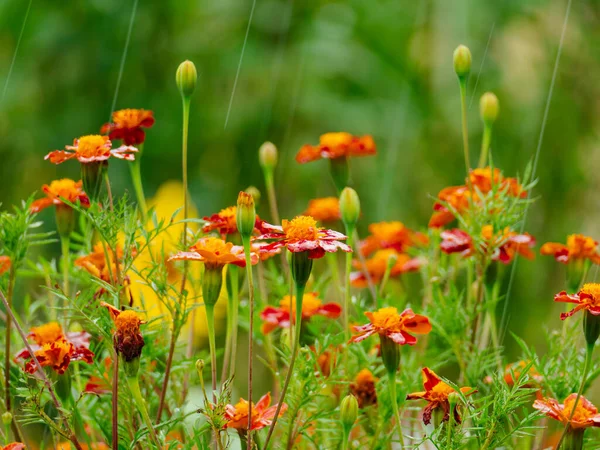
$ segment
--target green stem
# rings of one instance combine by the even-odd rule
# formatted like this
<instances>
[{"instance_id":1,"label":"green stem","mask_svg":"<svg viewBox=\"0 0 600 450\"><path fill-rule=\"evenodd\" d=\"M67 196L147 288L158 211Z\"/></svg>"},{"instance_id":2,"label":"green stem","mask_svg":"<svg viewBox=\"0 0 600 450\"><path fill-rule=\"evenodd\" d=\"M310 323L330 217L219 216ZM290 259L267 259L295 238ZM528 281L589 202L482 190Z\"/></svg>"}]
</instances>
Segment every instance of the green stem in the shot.
<instances>
[{"instance_id":1,"label":"green stem","mask_svg":"<svg viewBox=\"0 0 600 450\"><path fill-rule=\"evenodd\" d=\"M569 419L564 428L560 439L556 447L556 450L559 450L564 439L570 427L571 422L577 407L579 401L584 389L587 378L588 373L591 366L592 358L593 354L594 346L593 344L587 344L586 351L586 355L582 374L582 378L580 386L578 390L577 395L570 414Z\"/></svg>"},{"instance_id":2,"label":"green stem","mask_svg":"<svg viewBox=\"0 0 600 450\"><path fill-rule=\"evenodd\" d=\"M224 383L227 377L232 377L235 371L235 366L237 342L238 316L239 302L239 268L234 265L228 265L227 269L228 289L228 298L227 329L226 336L226 345L221 379L221 383Z\"/></svg>"},{"instance_id":3,"label":"green stem","mask_svg":"<svg viewBox=\"0 0 600 450\"><path fill-rule=\"evenodd\" d=\"M252 268L251 257L251 251L250 236L243 236L242 238L245 256L247 279L249 294L249 331L248 354L248 402L249 406L247 436L247 449L252 450L252 440L253 436L252 429L252 393L253 371L253 356L254 334L254 288Z\"/></svg>"},{"instance_id":4,"label":"green stem","mask_svg":"<svg viewBox=\"0 0 600 450\"><path fill-rule=\"evenodd\" d=\"M351 299L350 280L351 267L352 259L352 253L348 252L345 255L345 269L344 312L344 322L345 338L345 342L349 342L350 338L349 312ZM352 239L353 229L347 229L348 237L348 245L352 246L353 242ZM344 353L347 355L347 352Z\"/></svg>"},{"instance_id":5,"label":"green stem","mask_svg":"<svg viewBox=\"0 0 600 450\"><path fill-rule=\"evenodd\" d=\"M461 114L462 130L463 144L465 165L468 183L470 189L471 191L471 184L469 175L470 169L469 147L468 138L467 110L466 94L466 90L467 82L466 78L462 78L459 80L461 103Z\"/></svg>"},{"instance_id":6,"label":"green stem","mask_svg":"<svg viewBox=\"0 0 600 450\"><path fill-rule=\"evenodd\" d=\"M332 282L335 287L337 294L341 297L342 295L340 281L339 269L338 264L337 257L337 253L327 253L326 256L327 262L330 268L332 278Z\"/></svg>"},{"instance_id":7,"label":"green stem","mask_svg":"<svg viewBox=\"0 0 600 450\"><path fill-rule=\"evenodd\" d=\"M478 167L481 168L485 167L489 150L491 140L492 130L492 126L484 124L484 127L482 140L482 144Z\"/></svg>"},{"instance_id":8,"label":"green stem","mask_svg":"<svg viewBox=\"0 0 600 450\"><path fill-rule=\"evenodd\" d=\"M291 357L288 370L276 411L263 448L265 450L268 448L268 444L273 433L287 392L288 387L292 377L295 362L299 349L302 315L302 300L304 296L305 284L300 284L296 283L296 310L295 331Z\"/></svg>"},{"instance_id":9,"label":"green stem","mask_svg":"<svg viewBox=\"0 0 600 450\"><path fill-rule=\"evenodd\" d=\"M140 146L138 155L134 161L129 164L131 175L131 177L139 208L141 215L142 221L145 221L147 216L147 205L144 193L141 175L141 163L140 159L143 143Z\"/></svg>"},{"instance_id":10,"label":"green stem","mask_svg":"<svg viewBox=\"0 0 600 450\"><path fill-rule=\"evenodd\" d=\"M153 424L151 420L143 397L140 389L138 377L136 376L130 376L126 377L128 385L139 412L147 428L151 438L154 442L158 449L163 448L154 429Z\"/></svg>"},{"instance_id":11,"label":"green stem","mask_svg":"<svg viewBox=\"0 0 600 450\"><path fill-rule=\"evenodd\" d=\"M397 393L395 376L395 372L388 371L389 383L389 392L391 399L393 412L397 422L399 438L400 440L401 448L404 448L404 441L403 437L401 420L399 410L397 399Z\"/></svg>"},{"instance_id":12,"label":"green stem","mask_svg":"<svg viewBox=\"0 0 600 450\"><path fill-rule=\"evenodd\" d=\"M62 266L63 275L63 290L65 297L69 298L69 267L70 239L70 235L61 235L61 248L63 263L62 261L63 267ZM67 305L63 303L63 309L67 307ZM64 315L66 326L66 311Z\"/></svg>"},{"instance_id":13,"label":"green stem","mask_svg":"<svg viewBox=\"0 0 600 450\"><path fill-rule=\"evenodd\" d=\"M207 322L207 326L209 342L211 361L211 371L213 398L213 403L217 404L217 397L216 393L217 387L217 369L216 346L214 319L214 305L205 304Z\"/></svg>"},{"instance_id":14,"label":"green stem","mask_svg":"<svg viewBox=\"0 0 600 450\"><path fill-rule=\"evenodd\" d=\"M11 266L9 272L9 277L7 293L6 297L9 311L7 311L6 318L5 343L5 390L5 408L7 412L11 412L10 372L11 362L11 345L12 323L12 315L11 313L13 305L13 296L16 274L14 261L11 261Z\"/></svg>"}]
</instances>

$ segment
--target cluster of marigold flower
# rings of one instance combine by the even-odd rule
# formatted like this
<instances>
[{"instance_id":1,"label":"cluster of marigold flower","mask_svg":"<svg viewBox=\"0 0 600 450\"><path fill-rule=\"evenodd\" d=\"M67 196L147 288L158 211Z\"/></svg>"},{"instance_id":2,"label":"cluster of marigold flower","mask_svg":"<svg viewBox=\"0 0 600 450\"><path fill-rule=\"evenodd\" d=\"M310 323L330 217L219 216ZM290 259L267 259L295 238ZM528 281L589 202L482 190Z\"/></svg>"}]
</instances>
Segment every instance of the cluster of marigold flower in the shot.
<instances>
[{"instance_id":1,"label":"cluster of marigold flower","mask_svg":"<svg viewBox=\"0 0 600 450\"><path fill-rule=\"evenodd\" d=\"M301 343L302 325L316 315L335 320L343 316L343 329L348 343L359 343L373 335L379 336L378 354L386 371L398 438L403 443L403 432L396 390L396 377L400 364L400 346L417 344L416 336L432 332L430 320L408 308L401 312L389 305L365 314L369 323L357 326L350 324L350 288L385 287L387 280L421 268L429 263L418 250L436 244L443 253L476 259L485 254L492 263L510 264L518 254L532 260L535 241L531 235L508 228L497 229L484 223L479 236L470 235L463 227L445 228L457 220L475 214L489 196L501 195L525 199L529 194L517 179L503 176L498 168L483 166L469 171L464 185L445 188L439 193L429 225L430 235L412 230L399 221L369 224L369 236L357 241L355 232L360 213L359 195L348 186L349 158L377 154L372 136L354 136L348 133L322 134L319 144L303 146L295 158L300 164L327 159L339 196L311 200L305 213L290 220L279 220L276 203L270 202L273 225L256 216L254 196L241 191L237 203L205 218L201 237L183 250L169 255L168 262L198 262L203 265L202 290L210 341L213 407L219 387L214 332L214 307L222 290L223 276L238 276L238 268L245 268L249 295L249 358L253 358L253 267L285 251L289 253L290 274L296 291L260 311L261 331L265 336L279 328L293 330L292 345L287 374L277 405L271 406L271 393L265 393L255 405L252 401L252 373L250 369L248 397L225 407L225 428L236 429L249 448L253 448L253 432L269 426L265 449L280 417L287 409L285 398ZM45 158L56 165L75 158L81 165L82 181L59 179L41 187L45 197L32 203L32 214L54 205L58 232L66 241L75 228L75 210L98 205L109 159L116 158L135 163L145 140L144 129L154 126L152 111L128 109L115 112L110 123L102 127L100 134L75 138L73 145L49 153ZM600 333L600 284L583 283L590 265L600 263L597 241L587 236L570 235L565 244L545 243L540 251L569 266L568 288L578 293L557 293L555 301L576 304L574 309L560 315L563 320L580 310L585 313L584 330L588 351L581 389L561 402L539 395L532 407L565 424L565 436L577 448L587 427L600 426L600 413L582 394L596 339ZM65 331L57 321L31 328L28 346L14 356L26 373L45 378L44 369L61 377L67 373L72 362L93 362L89 333ZM144 343L141 316L123 303L112 304L102 301L115 325L114 350L124 365L125 375L151 439L159 448L163 445L139 393L137 373ZM422 421L429 425L435 412L440 411L440 422L461 423L460 405L476 390L470 387L453 388L427 366L422 368L424 391L408 394L406 400L426 400ZM339 250L346 253L344 304L323 302L317 292L305 292L314 261ZM377 403L376 378L368 368L360 368L353 377L346 366L349 394L341 401L341 420L344 427L344 448L359 411ZM91 254L78 257L74 263L92 276L123 290L127 275L123 273L123 248L108 248L103 241L96 242ZM236 309L229 312L223 372L234 373L238 303L229 303ZM106 358L106 377L90 377L83 391L100 395L115 394L108 370L117 360ZM176 77L185 105L195 88L195 69L188 61L181 66ZM277 163L277 149L269 142L261 147L259 156L268 189ZM491 128L499 109L494 94L485 94L481 106L484 123ZM455 53L455 69L461 82L468 76L471 56L462 45ZM505 377L508 384L527 364L521 362L507 367ZM147 220L142 187L136 186L141 220ZM56 391L63 403L73 402L70 389L62 390L57 382ZM341 221L346 234L320 226ZM2 274L10 269L11 259L1 256L0 267ZM530 367L531 383L541 384L543 379ZM66 436L76 448L83 448L74 433ZM69 297L68 278L66 274L62 291ZM321 369L326 376L329 358L326 354ZM24 449L24 445L15 443L3 449ZM136 184L139 160L131 175ZM107 295L101 289L96 296L99 301ZM215 441L219 443L221 430L215 431ZM114 141L122 141L122 146L114 148ZM439 233L440 240L429 239Z\"/></svg>"}]
</instances>

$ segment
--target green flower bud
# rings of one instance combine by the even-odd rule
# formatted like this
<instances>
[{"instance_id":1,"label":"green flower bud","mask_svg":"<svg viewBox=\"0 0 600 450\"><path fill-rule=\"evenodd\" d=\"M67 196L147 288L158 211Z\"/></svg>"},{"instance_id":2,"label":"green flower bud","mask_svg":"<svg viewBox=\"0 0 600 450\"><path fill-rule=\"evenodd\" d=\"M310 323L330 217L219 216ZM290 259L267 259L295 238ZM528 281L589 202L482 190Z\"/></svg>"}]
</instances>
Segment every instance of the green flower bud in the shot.
<instances>
[{"instance_id":1,"label":"green flower bud","mask_svg":"<svg viewBox=\"0 0 600 450\"><path fill-rule=\"evenodd\" d=\"M204 364L205 366L204 360L200 359L198 359L195 364L196 369L200 379L203 379L203 375Z\"/></svg>"},{"instance_id":2,"label":"green flower bud","mask_svg":"<svg viewBox=\"0 0 600 450\"><path fill-rule=\"evenodd\" d=\"M278 160L278 151L275 145L271 142L267 141L259 147L259 162L261 166L264 170L272 170L276 167Z\"/></svg>"},{"instance_id":3,"label":"green flower bud","mask_svg":"<svg viewBox=\"0 0 600 450\"><path fill-rule=\"evenodd\" d=\"M600 316L594 315L586 310L584 316L583 325L585 338L588 346L594 346L597 340L600 335Z\"/></svg>"},{"instance_id":4,"label":"green flower bud","mask_svg":"<svg viewBox=\"0 0 600 450\"><path fill-rule=\"evenodd\" d=\"M346 434L348 434L352 428L358 416L358 401L354 395L349 394L345 396L342 400L340 407L340 418Z\"/></svg>"},{"instance_id":5,"label":"green flower bud","mask_svg":"<svg viewBox=\"0 0 600 450\"><path fill-rule=\"evenodd\" d=\"M453 411L455 407L461 400L460 396L457 392L453 392L448 395L448 400L450 407L450 411Z\"/></svg>"},{"instance_id":6,"label":"green flower bud","mask_svg":"<svg viewBox=\"0 0 600 450\"><path fill-rule=\"evenodd\" d=\"M223 279L222 272L223 274L223 266L214 266L206 265L202 279L202 292L205 305L210 306L214 306L218 300L221 291Z\"/></svg>"},{"instance_id":7,"label":"green flower bud","mask_svg":"<svg viewBox=\"0 0 600 450\"><path fill-rule=\"evenodd\" d=\"M243 191L241 191L238 196L237 203L236 225L241 236L248 238L253 233L256 218L254 198L249 194Z\"/></svg>"},{"instance_id":8,"label":"green flower bud","mask_svg":"<svg viewBox=\"0 0 600 450\"><path fill-rule=\"evenodd\" d=\"M499 111L499 104L497 96L491 92L487 92L482 95L480 102L480 113L482 120L486 125L490 125L494 123L498 115Z\"/></svg>"},{"instance_id":9,"label":"green flower bud","mask_svg":"<svg viewBox=\"0 0 600 450\"><path fill-rule=\"evenodd\" d=\"M398 369L400 362L400 352L399 345L392 340L388 337L384 335L380 335L380 348L382 360L389 374L395 374Z\"/></svg>"},{"instance_id":10,"label":"green flower bud","mask_svg":"<svg viewBox=\"0 0 600 450\"><path fill-rule=\"evenodd\" d=\"M354 228L360 215L360 200L355 190L349 187L345 187L342 191L339 201L342 220L348 230Z\"/></svg>"},{"instance_id":11,"label":"green flower bud","mask_svg":"<svg viewBox=\"0 0 600 450\"><path fill-rule=\"evenodd\" d=\"M261 192L254 186L250 186L244 191L248 194L251 195L254 200L255 206L259 206L261 197Z\"/></svg>"},{"instance_id":12,"label":"green flower bud","mask_svg":"<svg viewBox=\"0 0 600 450\"><path fill-rule=\"evenodd\" d=\"M460 79L464 79L467 78L471 70L472 56L469 48L463 45L459 45L455 50L453 56L453 60L454 68L455 72Z\"/></svg>"},{"instance_id":13,"label":"green flower bud","mask_svg":"<svg viewBox=\"0 0 600 450\"><path fill-rule=\"evenodd\" d=\"M177 86L183 98L189 98L193 93L195 89L197 81L197 71L195 66L193 62L186 60L180 64L177 70L176 75L176 80Z\"/></svg>"},{"instance_id":14,"label":"green flower bud","mask_svg":"<svg viewBox=\"0 0 600 450\"><path fill-rule=\"evenodd\" d=\"M11 413L7 411L8 412L3 413L2 416L2 421L5 426L9 426L12 423L13 417Z\"/></svg>"}]
</instances>

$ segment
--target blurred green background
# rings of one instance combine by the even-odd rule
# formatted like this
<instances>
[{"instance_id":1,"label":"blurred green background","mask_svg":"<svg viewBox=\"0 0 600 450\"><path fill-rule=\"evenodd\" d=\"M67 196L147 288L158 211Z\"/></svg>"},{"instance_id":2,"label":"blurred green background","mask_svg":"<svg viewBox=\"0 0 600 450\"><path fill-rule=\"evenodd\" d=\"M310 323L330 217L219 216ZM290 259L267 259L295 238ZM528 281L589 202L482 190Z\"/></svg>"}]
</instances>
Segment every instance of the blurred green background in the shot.
<instances>
[{"instance_id":1,"label":"blurred green background","mask_svg":"<svg viewBox=\"0 0 600 450\"><path fill-rule=\"evenodd\" d=\"M157 124L149 131L141 168L148 198L164 181L180 178L181 101L174 82L176 68L183 59L194 60L199 72L199 84L192 103L190 146L191 193L202 216L234 203L238 191L252 184L264 189L256 151L265 140L272 140L282 152L276 178L283 217L303 212L309 198L335 194L324 161L298 166L293 157L303 143L316 143L322 132L339 131L374 135L379 151L378 157L355 160L353 175L364 209L363 233L369 221L400 220L417 229L426 226L434 196L444 186L461 183L464 177L457 81L452 69L452 51L460 42L471 47L474 71L469 87L471 145L477 155L481 134L477 98L488 89L497 93L502 107L492 145L496 164L512 177L522 171L535 152L567 2L554 0L469 1L465 0L257 0L227 125L226 118L253 4L252 0L140 0L115 108L145 108L154 110ZM6 94L0 101L0 201L5 209L57 177L78 177L79 164L52 165L42 159L48 151L61 148L80 135L94 133L109 119L134 0L33 0ZM567 233L582 232L599 238L598 222L600 101L600 2L593 0L574 2L541 152L534 195L540 199L531 207L527 228L539 241L564 241ZM552 303L553 294L564 287L564 268L549 257L539 257L533 262L520 260L511 298L511 330L539 343L539 327L558 326L558 307ZM29 1L25 0L0 0L0 88L4 87ZM132 190L126 164L115 161L109 169L116 193ZM53 223L51 210L41 216Z\"/></svg>"}]
</instances>

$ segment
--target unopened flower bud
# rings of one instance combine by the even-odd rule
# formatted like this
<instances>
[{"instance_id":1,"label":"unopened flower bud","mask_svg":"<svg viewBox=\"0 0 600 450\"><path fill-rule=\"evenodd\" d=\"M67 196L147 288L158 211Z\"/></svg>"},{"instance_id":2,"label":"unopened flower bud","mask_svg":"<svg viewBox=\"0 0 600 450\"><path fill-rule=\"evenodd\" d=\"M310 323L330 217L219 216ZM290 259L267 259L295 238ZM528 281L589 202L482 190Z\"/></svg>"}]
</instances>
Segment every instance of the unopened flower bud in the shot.
<instances>
[{"instance_id":1,"label":"unopened flower bud","mask_svg":"<svg viewBox=\"0 0 600 450\"><path fill-rule=\"evenodd\" d=\"M380 348L382 360L389 374L395 374L399 366L400 362L400 352L399 345L395 343L392 339L384 335L380 335Z\"/></svg>"},{"instance_id":2,"label":"unopened flower bud","mask_svg":"<svg viewBox=\"0 0 600 450\"><path fill-rule=\"evenodd\" d=\"M472 57L471 53L468 47L463 45L459 45L455 50L453 56L453 60L454 68L455 72L460 79L465 79L469 74L471 69Z\"/></svg>"},{"instance_id":3,"label":"unopened flower bud","mask_svg":"<svg viewBox=\"0 0 600 450\"><path fill-rule=\"evenodd\" d=\"M251 195L252 196L254 200L255 206L259 206L261 197L261 192L254 186L249 186L245 191L246 193Z\"/></svg>"},{"instance_id":4,"label":"unopened flower bud","mask_svg":"<svg viewBox=\"0 0 600 450\"><path fill-rule=\"evenodd\" d=\"M7 411L8 412L3 413L2 416L2 421L5 426L9 426L12 423L13 417L11 413Z\"/></svg>"},{"instance_id":5,"label":"unopened flower bud","mask_svg":"<svg viewBox=\"0 0 600 450\"><path fill-rule=\"evenodd\" d=\"M480 102L480 113L482 120L486 125L490 125L494 123L498 115L499 111L499 104L497 96L491 92L487 92L482 95Z\"/></svg>"},{"instance_id":6,"label":"unopened flower bud","mask_svg":"<svg viewBox=\"0 0 600 450\"><path fill-rule=\"evenodd\" d=\"M217 302L219 298L222 286L223 278L223 266L218 266L212 267L206 264L202 280L202 291L204 304L208 306L214 306Z\"/></svg>"},{"instance_id":7,"label":"unopened flower bud","mask_svg":"<svg viewBox=\"0 0 600 450\"><path fill-rule=\"evenodd\" d=\"M453 392L448 395L448 400L450 407L450 411L454 411L453 410L457 404L459 404L461 400L460 396L457 392Z\"/></svg>"},{"instance_id":8,"label":"unopened flower bud","mask_svg":"<svg viewBox=\"0 0 600 450\"><path fill-rule=\"evenodd\" d=\"M358 416L358 401L354 395L349 394L345 396L342 400L340 407L340 418L345 431L348 434L352 428Z\"/></svg>"},{"instance_id":9,"label":"unopened flower bud","mask_svg":"<svg viewBox=\"0 0 600 450\"><path fill-rule=\"evenodd\" d=\"M355 190L349 187L345 187L342 191L339 201L340 207L341 218L346 227L352 229L356 224L360 215L360 200Z\"/></svg>"},{"instance_id":10,"label":"unopened flower bud","mask_svg":"<svg viewBox=\"0 0 600 450\"><path fill-rule=\"evenodd\" d=\"M198 374L201 379L203 378L203 372L205 364L203 359L198 359L195 364L196 369Z\"/></svg>"},{"instance_id":11,"label":"unopened flower bud","mask_svg":"<svg viewBox=\"0 0 600 450\"><path fill-rule=\"evenodd\" d=\"M183 98L189 98L193 93L195 89L197 81L197 71L195 66L193 62L186 60L180 64L177 70L176 75L176 80L177 86Z\"/></svg>"},{"instance_id":12,"label":"unopened flower bud","mask_svg":"<svg viewBox=\"0 0 600 450\"><path fill-rule=\"evenodd\" d=\"M278 160L278 151L275 145L271 142L268 141L262 144L259 150L259 162L262 168L268 170L272 170L276 167Z\"/></svg>"},{"instance_id":13,"label":"unopened flower bud","mask_svg":"<svg viewBox=\"0 0 600 450\"><path fill-rule=\"evenodd\" d=\"M244 238L249 238L253 231L256 219L255 205L253 196L243 191L241 191L238 196L237 203L236 225L240 234Z\"/></svg>"}]
</instances>

